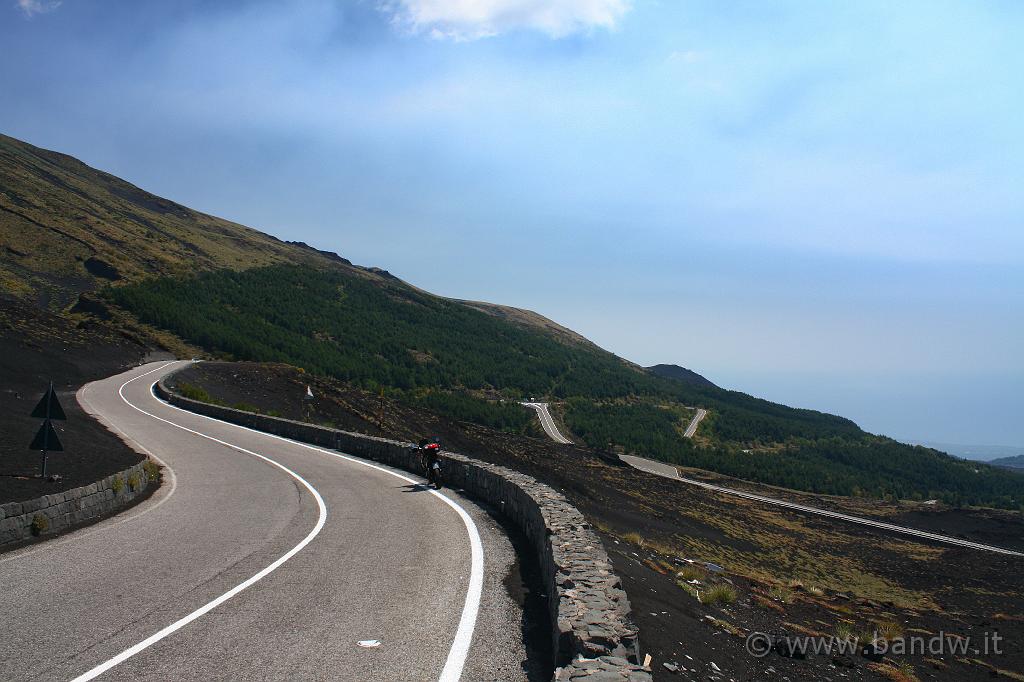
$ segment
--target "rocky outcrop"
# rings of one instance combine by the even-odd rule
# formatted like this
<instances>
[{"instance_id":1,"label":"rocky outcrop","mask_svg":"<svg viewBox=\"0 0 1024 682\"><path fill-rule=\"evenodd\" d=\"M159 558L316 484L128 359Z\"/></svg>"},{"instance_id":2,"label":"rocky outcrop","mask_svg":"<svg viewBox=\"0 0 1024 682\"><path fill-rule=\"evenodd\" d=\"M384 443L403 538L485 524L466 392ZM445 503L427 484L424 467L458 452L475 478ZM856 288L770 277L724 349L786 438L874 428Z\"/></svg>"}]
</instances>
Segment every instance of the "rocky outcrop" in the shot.
<instances>
[{"instance_id":1,"label":"rocky outcrop","mask_svg":"<svg viewBox=\"0 0 1024 682\"><path fill-rule=\"evenodd\" d=\"M554 679L629 680L635 682L651 679L648 672L637 664L638 649L637 630L629 618L631 605L600 541L583 516L561 493L529 476L504 467L479 461L456 453L443 452L442 463L446 485L462 489L498 509L522 531L534 547L546 585L552 636L557 666ZM410 444L242 411L187 399L173 392L161 381L154 388L158 396L181 408L254 429L321 446L417 473L420 469L419 454Z\"/></svg>"}]
</instances>

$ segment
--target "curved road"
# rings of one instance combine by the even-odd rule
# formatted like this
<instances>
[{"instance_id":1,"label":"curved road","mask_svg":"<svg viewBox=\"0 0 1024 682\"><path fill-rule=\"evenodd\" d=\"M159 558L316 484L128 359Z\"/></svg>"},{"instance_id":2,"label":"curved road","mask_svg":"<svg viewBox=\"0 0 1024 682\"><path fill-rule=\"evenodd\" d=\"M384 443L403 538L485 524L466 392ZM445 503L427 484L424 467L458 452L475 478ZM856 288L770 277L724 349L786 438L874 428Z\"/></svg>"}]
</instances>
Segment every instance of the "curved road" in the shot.
<instances>
[{"instance_id":1,"label":"curved road","mask_svg":"<svg viewBox=\"0 0 1024 682\"><path fill-rule=\"evenodd\" d=\"M636 469L659 476L675 480L716 492L783 507L810 514L818 515L928 540L945 544L1008 555L1015 556L1024 556L1021 552L969 541L874 520L808 506L711 484L681 476L676 468L669 464L635 456L620 455L619 459Z\"/></svg>"},{"instance_id":2,"label":"curved road","mask_svg":"<svg viewBox=\"0 0 1024 682\"><path fill-rule=\"evenodd\" d=\"M548 403L540 402L524 402L523 405L533 409L537 412L538 417L544 430L549 437L555 441L562 444L572 444L572 441L567 438L560 433L548 409Z\"/></svg>"},{"instance_id":3,"label":"curved road","mask_svg":"<svg viewBox=\"0 0 1024 682\"><path fill-rule=\"evenodd\" d=\"M501 584L515 557L507 538L485 512L446 490L443 495L425 489L411 477L371 463L182 411L156 399L150 388L159 377L186 363L153 364L84 387L78 394L81 404L130 442L161 459L166 464L164 485L147 502L111 519L60 538L0 556L0 581L6 590L0 605L0 657L4 679L325 679L404 680L522 679L521 615ZM380 640L379 647L360 647L360 640ZM471 656L470 650L486 650L487 656Z\"/></svg>"}]
</instances>

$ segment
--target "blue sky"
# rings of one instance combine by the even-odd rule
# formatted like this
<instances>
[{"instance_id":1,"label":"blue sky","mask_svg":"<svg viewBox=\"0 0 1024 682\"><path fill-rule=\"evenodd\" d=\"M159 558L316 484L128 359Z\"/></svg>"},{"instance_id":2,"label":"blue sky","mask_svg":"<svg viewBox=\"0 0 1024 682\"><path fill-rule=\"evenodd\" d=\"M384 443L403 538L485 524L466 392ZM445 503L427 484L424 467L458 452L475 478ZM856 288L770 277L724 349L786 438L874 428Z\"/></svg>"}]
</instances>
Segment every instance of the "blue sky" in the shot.
<instances>
[{"instance_id":1,"label":"blue sky","mask_svg":"<svg viewBox=\"0 0 1024 682\"><path fill-rule=\"evenodd\" d=\"M6 0L0 11L0 131L66 153L188 205L391 271L437 293L525 306L569 325L612 351L641 363L672 362L697 369L721 384L781 401L843 413L874 432L939 442L1024 445L1024 190L1024 5L1014 0L979 2L779 2L712 0L395 0L141 3L112 0Z\"/></svg>"}]
</instances>

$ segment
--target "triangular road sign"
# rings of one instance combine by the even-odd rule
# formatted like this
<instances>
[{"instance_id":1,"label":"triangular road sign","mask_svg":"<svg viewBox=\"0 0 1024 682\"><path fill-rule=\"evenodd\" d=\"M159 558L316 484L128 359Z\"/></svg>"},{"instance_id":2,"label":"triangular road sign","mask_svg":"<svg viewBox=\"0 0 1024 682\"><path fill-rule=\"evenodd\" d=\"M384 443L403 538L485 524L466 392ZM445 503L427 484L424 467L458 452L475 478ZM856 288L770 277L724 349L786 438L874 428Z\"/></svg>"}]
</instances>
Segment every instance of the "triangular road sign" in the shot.
<instances>
[{"instance_id":1,"label":"triangular road sign","mask_svg":"<svg viewBox=\"0 0 1024 682\"><path fill-rule=\"evenodd\" d=\"M66 420L66 416L51 383L47 391L41 399L31 414L31 417L41 419Z\"/></svg>"},{"instance_id":2,"label":"triangular road sign","mask_svg":"<svg viewBox=\"0 0 1024 682\"><path fill-rule=\"evenodd\" d=\"M29 447L30 450L39 451L62 452L63 447L51 422L45 421L41 426Z\"/></svg>"}]
</instances>

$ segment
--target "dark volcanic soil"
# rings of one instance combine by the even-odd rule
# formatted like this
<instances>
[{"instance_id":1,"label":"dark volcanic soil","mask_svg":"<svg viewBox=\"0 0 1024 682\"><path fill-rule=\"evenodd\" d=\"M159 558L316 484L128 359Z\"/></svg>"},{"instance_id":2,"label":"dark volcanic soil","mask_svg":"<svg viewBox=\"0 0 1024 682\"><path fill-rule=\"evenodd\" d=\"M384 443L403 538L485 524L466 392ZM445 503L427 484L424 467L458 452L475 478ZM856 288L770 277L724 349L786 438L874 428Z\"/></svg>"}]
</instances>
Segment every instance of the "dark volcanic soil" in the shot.
<instances>
[{"instance_id":1,"label":"dark volcanic soil","mask_svg":"<svg viewBox=\"0 0 1024 682\"><path fill-rule=\"evenodd\" d=\"M0 297L0 503L24 500L88 484L141 461L143 457L82 411L74 394L83 383L114 374L138 363L146 351L144 347L95 327L78 328L70 321L16 300ZM26 449L42 421L28 416L45 391L51 379L68 419L54 424L65 452L51 453L48 460L48 474L59 474L62 479L58 483L39 479L41 455Z\"/></svg>"},{"instance_id":2,"label":"dark volcanic soil","mask_svg":"<svg viewBox=\"0 0 1024 682\"><path fill-rule=\"evenodd\" d=\"M1024 560L934 545L720 495L634 471L609 455L542 439L503 434L470 424L458 423L281 365L202 363L177 378L202 387L227 404L246 403L262 411L410 441L437 434L446 448L523 471L563 491L598 528L632 601L644 651L652 655L655 679L790 680L939 680L1024 679ZM746 653L743 642L751 632L831 635L846 625L856 634L875 629L881 623L892 633L929 638L943 631L953 637L973 636L977 645L982 632L998 631L1002 654L891 655L876 663L858 655L839 657L812 654L803 659L771 654L761 660ZM717 585L736 591L733 603L717 606L699 601L692 592L704 594ZM302 399L308 383L316 396L311 405ZM708 561L725 569L720 574L703 568ZM1008 533L1020 532L1010 521Z\"/></svg>"}]
</instances>

